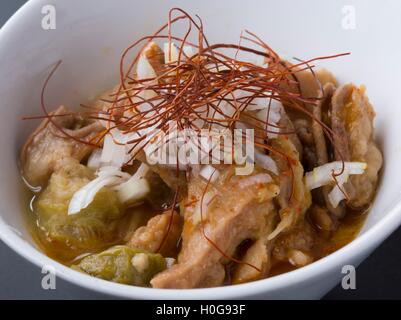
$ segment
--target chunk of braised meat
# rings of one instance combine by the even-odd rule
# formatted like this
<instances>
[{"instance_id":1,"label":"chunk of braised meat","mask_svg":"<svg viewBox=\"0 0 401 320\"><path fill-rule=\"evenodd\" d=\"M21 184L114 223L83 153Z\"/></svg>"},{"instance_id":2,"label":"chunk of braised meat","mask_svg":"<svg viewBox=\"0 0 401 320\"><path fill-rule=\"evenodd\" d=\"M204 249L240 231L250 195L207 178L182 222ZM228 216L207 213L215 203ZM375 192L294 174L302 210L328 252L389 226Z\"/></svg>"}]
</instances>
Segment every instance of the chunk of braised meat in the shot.
<instances>
[{"instance_id":1,"label":"chunk of braised meat","mask_svg":"<svg viewBox=\"0 0 401 320\"><path fill-rule=\"evenodd\" d=\"M320 121L324 122L322 118L322 109L326 109L327 106L335 89L336 80L332 74L325 69L321 69L314 74L308 70L295 73L300 85L302 97L317 99L317 105L311 104L305 104L306 108L313 116L294 110L288 113L294 124L297 133L305 151L303 157L301 156L302 161L306 170L310 171L321 162L327 163L327 151L322 128Z\"/></svg>"},{"instance_id":2,"label":"chunk of braised meat","mask_svg":"<svg viewBox=\"0 0 401 320\"><path fill-rule=\"evenodd\" d=\"M73 114L66 106L61 106L51 114L53 123L48 119L43 120L37 129L30 135L22 149L20 157L22 172L23 176L31 186L44 186L52 173L67 163L71 162L79 162L91 153L94 147L83 142L89 142L102 130L101 124L96 121L88 121L78 114ZM68 135L82 141L80 142L64 135L57 127L61 127Z\"/></svg>"},{"instance_id":3,"label":"chunk of braised meat","mask_svg":"<svg viewBox=\"0 0 401 320\"><path fill-rule=\"evenodd\" d=\"M320 100L317 106L313 110L313 114L316 120L312 124L312 130L315 152L316 158L312 166L311 170L315 167L323 165L329 162L334 161L333 156L333 146L330 140L327 139L323 129L322 123L329 127L330 127L329 117L331 113L332 105L331 103L333 95L336 89L332 83L328 83L323 86L323 92L321 92L319 96ZM336 220L342 218L345 213L345 205L342 201L335 209L331 204L328 197L332 187L328 186L323 186L323 187L313 191L312 193L314 201L319 205L327 208L331 214L333 219ZM321 120L321 123L317 122Z\"/></svg>"},{"instance_id":4,"label":"chunk of braised meat","mask_svg":"<svg viewBox=\"0 0 401 320\"><path fill-rule=\"evenodd\" d=\"M352 84L346 84L337 89L332 98L332 111L331 116L332 128L335 134L335 142L337 147L335 150L335 159L337 160L365 162L368 165L363 175L352 175L349 180L345 185L345 188L349 197L349 205L355 208L360 208L368 205L372 202L378 183L378 174L383 162L382 155L374 139L374 133L373 122L375 115L373 108L365 94L364 88L358 88Z\"/></svg>"},{"instance_id":5,"label":"chunk of braised meat","mask_svg":"<svg viewBox=\"0 0 401 320\"><path fill-rule=\"evenodd\" d=\"M336 88L332 83L328 83L323 86L323 92L319 93L319 98L320 100L317 106L313 108L313 114L316 121L312 121L311 130L312 128L313 141L315 146L316 158L315 162L313 163L313 167L320 166L329 162L330 160L328 148L326 141L326 138L322 124L324 124L330 127L330 123L327 123L328 113L331 108L331 100L334 92Z\"/></svg>"},{"instance_id":6,"label":"chunk of braised meat","mask_svg":"<svg viewBox=\"0 0 401 320\"><path fill-rule=\"evenodd\" d=\"M186 175L185 171L181 171L177 172L177 170L172 168L166 167L162 165L158 164L149 164L144 151L141 151L136 158L140 161L147 164L154 173L158 175L165 184L174 191L179 190L178 198L178 202L182 200L186 197L187 193L187 187L188 189Z\"/></svg>"},{"instance_id":7,"label":"chunk of braised meat","mask_svg":"<svg viewBox=\"0 0 401 320\"><path fill-rule=\"evenodd\" d=\"M326 137L323 126L331 127L330 117L332 97L336 89L337 80L328 70L322 69L313 74L308 70L306 70L295 74L300 84L302 96L305 98L317 98L317 105L307 105L308 110L312 113L313 117L292 113L297 133L302 143L304 150L303 163L305 168L309 171L316 167L335 160L332 157L333 147L331 143ZM313 198L319 205L327 207L334 220L343 217L345 213L345 208L344 203L340 203L335 209L328 199L328 195L331 190L331 187L323 187L312 192Z\"/></svg>"},{"instance_id":8,"label":"chunk of braised meat","mask_svg":"<svg viewBox=\"0 0 401 320\"><path fill-rule=\"evenodd\" d=\"M291 133L287 135L291 142L295 147L298 153L300 159L302 159L304 152L304 147L296 131L296 128L284 109L282 109L281 112L281 116L280 120L278 124L281 128L286 128L283 130L285 130Z\"/></svg>"},{"instance_id":9,"label":"chunk of braised meat","mask_svg":"<svg viewBox=\"0 0 401 320\"><path fill-rule=\"evenodd\" d=\"M157 215L150 219L146 225L141 227L136 230L127 243L128 246L133 248L142 249L153 253L158 252L167 257L174 257L182 231L183 221L182 217L176 212L172 212L169 210L161 214Z\"/></svg>"},{"instance_id":10,"label":"chunk of braised meat","mask_svg":"<svg viewBox=\"0 0 401 320\"><path fill-rule=\"evenodd\" d=\"M324 232L330 232L336 229L337 225L336 223L337 221L331 216L329 211L327 208L314 204L313 204L308 212L309 216L311 220L318 230L320 230Z\"/></svg>"},{"instance_id":11,"label":"chunk of braised meat","mask_svg":"<svg viewBox=\"0 0 401 320\"><path fill-rule=\"evenodd\" d=\"M268 208L265 209L270 213L267 217L264 230L261 233L260 238L255 241L245 252L243 256L240 257L241 261L245 263L236 264L232 272L231 282L234 284L243 283L257 280L268 276L271 266L271 251L274 241L269 241L268 237L274 229L275 225L277 224L278 216L273 203L270 203ZM257 270L250 266L255 266L260 270Z\"/></svg>"},{"instance_id":12,"label":"chunk of braised meat","mask_svg":"<svg viewBox=\"0 0 401 320\"><path fill-rule=\"evenodd\" d=\"M205 195L206 182L200 176L191 178L188 188L188 197L183 205L185 222L182 237L182 248L178 258L178 263L171 268L157 275L151 280L152 287L163 288L187 288L210 287L221 285L226 277L225 265L229 262L228 258L234 254L238 246L245 240L249 239L258 240L265 229L266 220L268 215L269 202L277 195L278 189L274 183L256 183L250 184L246 183L246 187L241 187L246 179L252 178L254 176L236 176L233 166L227 166L220 174L217 180L210 187Z\"/></svg>"},{"instance_id":13,"label":"chunk of braised meat","mask_svg":"<svg viewBox=\"0 0 401 320\"><path fill-rule=\"evenodd\" d=\"M311 204L311 195L309 191L306 187L303 178L304 172L301 162L300 164L299 154L289 138L285 136L280 136L272 142L272 147L280 153L271 154L279 167L280 177L280 192L277 198L279 209L279 213L281 220L273 233L268 237L271 239L275 237L279 234L288 230L298 223L298 221L303 219L305 213Z\"/></svg>"},{"instance_id":14,"label":"chunk of braised meat","mask_svg":"<svg viewBox=\"0 0 401 320\"><path fill-rule=\"evenodd\" d=\"M312 251L314 243L314 230L306 220L302 220L295 226L294 226L290 232L284 233L282 234L276 239L274 247L272 251L273 258L277 261L288 262L292 264L297 267L303 266L313 261L313 256Z\"/></svg>"}]
</instances>

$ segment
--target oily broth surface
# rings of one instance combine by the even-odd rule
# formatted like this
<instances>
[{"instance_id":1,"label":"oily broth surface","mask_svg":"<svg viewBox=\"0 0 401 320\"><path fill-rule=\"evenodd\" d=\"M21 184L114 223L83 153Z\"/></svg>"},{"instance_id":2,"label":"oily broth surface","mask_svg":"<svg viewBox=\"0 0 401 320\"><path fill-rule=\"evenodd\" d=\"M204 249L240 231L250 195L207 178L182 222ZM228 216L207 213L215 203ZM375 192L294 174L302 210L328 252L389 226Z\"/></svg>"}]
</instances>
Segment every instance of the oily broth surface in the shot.
<instances>
[{"instance_id":1,"label":"oily broth surface","mask_svg":"<svg viewBox=\"0 0 401 320\"><path fill-rule=\"evenodd\" d=\"M37 246L49 257L67 266L72 265L88 254L100 252L115 244L123 244L128 230L123 228L120 235L114 243L105 243L101 246L90 251L75 251L65 247L61 248L49 242L44 231L38 226L36 214L33 212L31 203L38 194L32 192L23 186L21 190L25 218L27 227ZM314 235L315 245L312 253L315 261L330 254L351 242L359 233L367 216L367 213L352 212L348 211L336 230L330 236L324 235L315 230ZM141 216L140 221L135 222L137 227L146 224L146 220L152 217L152 210L150 206L146 204L142 204L129 213L131 215L136 214ZM273 262L273 266L268 276L274 276L297 269L289 263ZM127 219L122 218L121 225L127 225Z\"/></svg>"},{"instance_id":2,"label":"oily broth surface","mask_svg":"<svg viewBox=\"0 0 401 320\"><path fill-rule=\"evenodd\" d=\"M151 207L147 204L142 204L134 208L129 209L129 212L123 217L119 223L118 233L116 237L115 241L103 244L91 250L77 250L64 246L60 246L49 241L44 230L39 226L36 214L33 210L32 203L39 194L37 193L33 193L24 186L22 189L22 198L25 223L28 230L39 249L49 257L67 266L70 266L78 261L85 256L91 254L100 252L114 245L123 244L125 243L125 238L130 232L129 228L134 224L136 228L145 225L147 221L155 214ZM135 215L137 215L137 219L131 218Z\"/></svg>"},{"instance_id":3,"label":"oily broth surface","mask_svg":"<svg viewBox=\"0 0 401 320\"><path fill-rule=\"evenodd\" d=\"M366 219L368 212L357 212L350 210L348 210L338 227L329 237L325 236L317 231L314 232L315 240L315 245L312 253L315 260L316 261L340 249L349 243L357 237ZM297 269L297 268L288 262L277 262L273 261L273 266L270 272L269 276L274 276Z\"/></svg>"}]
</instances>

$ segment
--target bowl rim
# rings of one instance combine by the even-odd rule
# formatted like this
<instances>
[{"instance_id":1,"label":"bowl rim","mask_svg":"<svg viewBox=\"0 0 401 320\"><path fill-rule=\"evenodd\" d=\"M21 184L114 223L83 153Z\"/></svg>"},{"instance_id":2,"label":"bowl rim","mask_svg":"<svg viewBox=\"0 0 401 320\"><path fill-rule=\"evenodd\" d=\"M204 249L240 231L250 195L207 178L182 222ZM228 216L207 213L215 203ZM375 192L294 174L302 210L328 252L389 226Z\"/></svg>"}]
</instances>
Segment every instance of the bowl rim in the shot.
<instances>
[{"instance_id":1,"label":"bowl rim","mask_svg":"<svg viewBox=\"0 0 401 320\"><path fill-rule=\"evenodd\" d=\"M73 270L48 257L17 234L14 229L6 224L0 214L0 239L14 251L24 258L40 268L48 264L55 268L57 276L71 283L100 293L122 298L139 299L195 299L199 300L222 299L234 299L244 297L250 297L292 286L314 277L318 274L323 274L345 264L353 257L361 253L367 252L375 248L401 224L401 198L398 198L396 203L386 210L387 214L368 230L358 236L350 243L329 255L307 266L269 278L247 283L222 287L193 289L166 289L146 288L119 284L92 277ZM0 44L5 34L10 33L16 24L23 20L25 15L29 15L31 8L42 0L29 0L6 22L0 30Z\"/></svg>"}]
</instances>

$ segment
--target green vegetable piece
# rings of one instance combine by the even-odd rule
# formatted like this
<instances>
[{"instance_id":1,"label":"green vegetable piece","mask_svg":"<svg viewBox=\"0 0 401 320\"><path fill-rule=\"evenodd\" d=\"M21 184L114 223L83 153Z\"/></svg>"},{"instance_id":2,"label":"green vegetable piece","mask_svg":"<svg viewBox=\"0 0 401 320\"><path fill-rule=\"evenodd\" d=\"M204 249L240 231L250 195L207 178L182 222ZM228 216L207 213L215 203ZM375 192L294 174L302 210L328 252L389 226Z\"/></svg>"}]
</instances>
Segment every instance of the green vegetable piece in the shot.
<instances>
[{"instance_id":1,"label":"green vegetable piece","mask_svg":"<svg viewBox=\"0 0 401 320\"><path fill-rule=\"evenodd\" d=\"M34 210L37 215L39 227L44 231L49 241L70 247L76 249L92 249L114 241L117 233L118 221L124 214L124 209L120 203L115 192L105 187L99 191L90 205L77 214L71 215L67 215L69 202L75 192L85 185L94 178L92 171L86 167L77 163L73 163L66 166L60 170L52 174L48 186L40 195L34 203Z\"/></svg>"},{"instance_id":2,"label":"green vegetable piece","mask_svg":"<svg viewBox=\"0 0 401 320\"><path fill-rule=\"evenodd\" d=\"M121 245L118 245L110 248L98 254L94 254L83 258L78 265L73 265L72 268L77 270L102 279L124 284L140 286L149 286L150 281L154 275L166 269L166 260L160 254L150 253L144 250L136 249Z\"/></svg>"}]
</instances>

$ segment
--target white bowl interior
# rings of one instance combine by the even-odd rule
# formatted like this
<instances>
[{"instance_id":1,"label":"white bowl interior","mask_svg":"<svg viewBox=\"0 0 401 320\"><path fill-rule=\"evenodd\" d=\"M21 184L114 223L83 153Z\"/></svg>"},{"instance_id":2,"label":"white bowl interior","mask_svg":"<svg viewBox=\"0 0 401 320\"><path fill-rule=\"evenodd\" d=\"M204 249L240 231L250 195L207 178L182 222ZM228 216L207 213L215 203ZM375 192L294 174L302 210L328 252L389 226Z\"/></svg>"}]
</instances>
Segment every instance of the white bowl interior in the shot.
<instances>
[{"instance_id":1,"label":"white bowl interior","mask_svg":"<svg viewBox=\"0 0 401 320\"><path fill-rule=\"evenodd\" d=\"M400 43L396 41L397 31L401 29L401 20L393 16L401 7L400 3L391 0L384 6L379 2L355 1L356 29L350 30L342 28L343 2L310 0L298 1L231 1L138 1L126 0L112 1L104 0L68 1L32 0L2 30L0 36L0 58L1 64L0 91L1 103L0 148L1 152L0 189L0 225L7 225L30 246L34 244L25 226L25 220L21 209L20 180L17 164L18 151L26 137L39 122L33 121L21 121L22 116L40 115L40 92L43 82L54 64L61 59L62 64L50 82L45 99L50 110L60 105L77 106L116 83L119 60L122 50L138 38L152 33L166 21L169 8L176 6L201 16L205 25L205 31L211 42L237 42L241 29L248 29L256 33L282 55L304 59L350 51L350 56L318 62L318 66L325 66L334 72L340 80L366 85L367 93L377 112L376 125L377 137L385 157L385 165L377 198L362 231L363 234L380 222L400 200L401 180L401 145L399 120L401 116L398 96L401 80ZM41 27L41 6L52 3L56 8L57 29L45 31Z\"/></svg>"}]
</instances>

